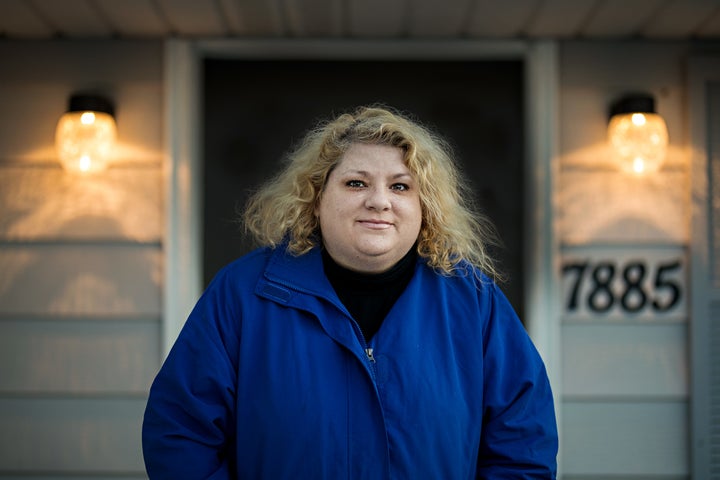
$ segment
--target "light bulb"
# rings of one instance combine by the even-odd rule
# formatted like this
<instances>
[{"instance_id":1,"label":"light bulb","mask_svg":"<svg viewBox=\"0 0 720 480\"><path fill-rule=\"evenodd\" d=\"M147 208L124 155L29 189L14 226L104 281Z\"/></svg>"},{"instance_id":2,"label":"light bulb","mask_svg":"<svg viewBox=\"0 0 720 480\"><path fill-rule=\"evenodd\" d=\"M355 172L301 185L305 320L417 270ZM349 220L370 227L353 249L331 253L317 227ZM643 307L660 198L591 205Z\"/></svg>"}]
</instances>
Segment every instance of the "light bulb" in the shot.
<instances>
[{"instance_id":1,"label":"light bulb","mask_svg":"<svg viewBox=\"0 0 720 480\"><path fill-rule=\"evenodd\" d=\"M64 114L58 121L55 138L56 151L60 162L65 169L71 172L84 174L96 172L106 169L110 160L117 134L115 121L110 109L103 110L92 108L97 105L104 106L105 104L97 103L97 97L87 97L77 96L72 98L70 111ZM83 106L83 100L88 108L78 108Z\"/></svg>"},{"instance_id":2,"label":"light bulb","mask_svg":"<svg viewBox=\"0 0 720 480\"><path fill-rule=\"evenodd\" d=\"M637 126L643 126L646 122L646 118L644 114L642 113L633 113L631 117L632 123Z\"/></svg>"},{"instance_id":3,"label":"light bulb","mask_svg":"<svg viewBox=\"0 0 720 480\"><path fill-rule=\"evenodd\" d=\"M615 151L619 163L622 170L638 174L642 174L659 170L665 158L668 141L668 133L666 125L662 117L653 113L627 113L612 116L608 128L608 134L609 140Z\"/></svg>"}]
</instances>

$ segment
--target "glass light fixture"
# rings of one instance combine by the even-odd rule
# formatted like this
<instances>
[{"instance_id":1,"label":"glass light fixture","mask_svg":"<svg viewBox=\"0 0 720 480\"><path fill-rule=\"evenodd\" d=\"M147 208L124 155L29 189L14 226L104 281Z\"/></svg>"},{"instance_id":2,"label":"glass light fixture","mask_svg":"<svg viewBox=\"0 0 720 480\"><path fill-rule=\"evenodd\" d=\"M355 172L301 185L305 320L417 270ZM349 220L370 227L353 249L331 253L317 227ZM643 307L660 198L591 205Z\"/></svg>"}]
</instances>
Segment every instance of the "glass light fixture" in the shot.
<instances>
[{"instance_id":1,"label":"glass light fixture","mask_svg":"<svg viewBox=\"0 0 720 480\"><path fill-rule=\"evenodd\" d=\"M614 103L611 108L608 130L608 138L615 151L620 168L624 171L639 175L659 170L665 158L668 142L668 132L664 119L655 112L655 103L653 97L645 94L637 94L623 97Z\"/></svg>"},{"instance_id":2,"label":"glass light fixture","mask_svg":"<svg viewBox=\"0 0 720 480\"><path fill-rule=\"evenodd\" d=\"M116 137L116 126L114 116L114 107L110 101L102 97L94 95L74 95L70 98L68 111L58 121L55 138L56 151L60 162L65 169L71 172L84 174L101 171L107 168L109 163Z\"/></svg>"}]
</instances>

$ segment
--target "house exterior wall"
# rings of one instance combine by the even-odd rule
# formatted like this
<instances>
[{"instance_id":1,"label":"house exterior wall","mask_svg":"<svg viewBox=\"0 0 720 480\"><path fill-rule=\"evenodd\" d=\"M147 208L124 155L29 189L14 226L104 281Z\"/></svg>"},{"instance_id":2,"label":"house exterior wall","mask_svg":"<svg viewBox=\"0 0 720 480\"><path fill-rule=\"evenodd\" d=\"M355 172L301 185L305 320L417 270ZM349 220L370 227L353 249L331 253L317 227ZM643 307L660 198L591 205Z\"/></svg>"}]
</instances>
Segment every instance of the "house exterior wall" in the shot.
<instances>
[{"instance_id":1,"label":"house exterior wall","mask_svg":"<svg viewBox=\"0 0 720 480\"><path fill-rule=\"evenodd\" d=\"M565 479L689 478L689 387L687 247L690 236L690 170L687 129L685 64L691 51L686 44L666 43L564 42L560 49L560 170L557 197L563 285L561 332L562 471ZM646 92L655 95L657 111L666 119L671 143L664 167L658 172L635 176L620 171L606 140L609 105L625 93ZM610 265L615 271L611 287L616 301L611 309L591 309L592 291L602 285ZM669 293L653 283L659 278L661 283L668 280L680 288L680 299L671 309L653 308L652 298L667 306ZM643 308L622 308L621 299L629 287L647 295ZM574 265L587 265L575 308L571 307L571 296L578 271ZM642 282L635 277L643 268Z\"/></svg>"},{"instance_id":2,"label":"house exterior wall","mask_svg":"<svg viewBox=\"0 0 720 480\"><path fill-rule=\"evenodd\" d=\"M0 41L0 226L0 479L26 476L145 479L140 444L141 418L149 386L161 360L160 332L162 273L162 44L158 42ZM56 122L65 109L71 92L89 89L101 90L116 102L119 159L112 169L91 177L74 176L63 171L55 160L53 142Z\"/></svg>"},{"instance_id":3,"label":"house exterior wall","mask_svg":"<svg viewBox=\"0 0 720 480\"><path fill-rule=\"evenodd\" d=\"M163 47L159 41L57 41L0 42L0 245L0 479L35 475L46 479L77 474L89 478L144 479L140 443L140 426L147 390L162 359L163 221L168 206L163 204ZM585 42L560 42L559 175L555 200L557 226L563 263L580 259L615 261L619 267L640 258L651 266L685 256L690 236L690 204L684 66L690 51L686 44ZM563 311L561 334L560 411L563 479L689 478L687 307L683 302L664 316L653 313L598 315ZM120 160L108 171L89 178L68 176L54 161L53 142L55 124L71 92L93 87L107 91L117 104ZM670 156L662 172L642 178L629 178L616 170L605 142L607 106L617 95L636 90L653 92L670 131Z\"/></svg>"}]
</instances>

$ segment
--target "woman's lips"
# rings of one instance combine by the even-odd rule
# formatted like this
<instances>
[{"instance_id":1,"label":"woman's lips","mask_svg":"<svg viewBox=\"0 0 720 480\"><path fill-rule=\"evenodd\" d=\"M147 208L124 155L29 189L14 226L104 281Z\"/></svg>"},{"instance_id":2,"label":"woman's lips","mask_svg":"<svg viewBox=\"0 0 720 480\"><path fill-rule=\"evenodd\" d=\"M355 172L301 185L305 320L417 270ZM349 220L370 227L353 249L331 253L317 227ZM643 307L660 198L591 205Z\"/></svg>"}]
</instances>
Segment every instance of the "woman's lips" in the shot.
<instances>
[{"instance_id":1,"label":"woman's lips","mask_svg":"<svg viewBox=\"0 0 720 480\"><path fill-rule=\"evenodd\" d=\"M381 230L389 228L394 224L386 221L376 220L359 220L358 223L367 228Z\"/></svg>"}]
</instances>

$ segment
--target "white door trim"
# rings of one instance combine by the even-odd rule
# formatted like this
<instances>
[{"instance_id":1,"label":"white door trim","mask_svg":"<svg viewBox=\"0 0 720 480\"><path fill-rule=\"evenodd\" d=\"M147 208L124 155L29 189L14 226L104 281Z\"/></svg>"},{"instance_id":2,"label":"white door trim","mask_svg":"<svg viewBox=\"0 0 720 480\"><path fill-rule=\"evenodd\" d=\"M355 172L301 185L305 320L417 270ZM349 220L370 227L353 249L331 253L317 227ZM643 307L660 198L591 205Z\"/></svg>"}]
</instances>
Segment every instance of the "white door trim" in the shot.
<instances>
[{"instance_id":1,"label":"white door trim","mask_svg":"<svg viewBox=\"0 0 720 480\"><path fill-rule=\"evenodd\" d=\"M525 59L526 111L525 129L527 133L525 230L529 238L524 256L526 271L525 323L547 366L559 406L560 378L560 331L558 262L559 254L554 205L558 165L558 75L557 44L551 41L386 41L338 40L334 41L308 40L168 40L165 50L166 198L166 224L164 241L165 279L163 314L163 355L167 354L191 309L201 294L202 274L201 187L200 151L202 128L198 121L201 110L200 70L203 59L211 57L243 58L386 59L458 60Z\"/></svg>"},{"instance_id":2,"label":"white door trim","mask_svg":"<svg viewBox=\"0 0 720 480\"><path fill-rule=\"evenodd\" d=\"M711 226L710 220L713 215L713 191L719 187L712 185L709 144L711 140L710 133L707 83L712 82L720 85L720 56L691 58L688 65L689 128L692 166L691 170L692 214L690 253L691 315L690 327L691 405L691 469L694 479L701 480L715 478L713 474L719 463L716 449L718 445L717 436L713 434L713 429L717 432L717 419L713 420L713 410L718 408L720 397L712 391L718 387L712 385L710 380L716 376L712 350L720 347L711 343L713 338L717 338L717 332L713 336L712 324L718 318L712 318L711 312L720 308L720 289L718 285L717 259L713 257L717 254L711 240L717 225Z\"/></svg>"}]
</instances>

